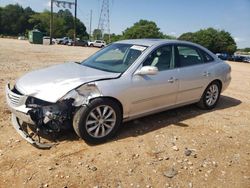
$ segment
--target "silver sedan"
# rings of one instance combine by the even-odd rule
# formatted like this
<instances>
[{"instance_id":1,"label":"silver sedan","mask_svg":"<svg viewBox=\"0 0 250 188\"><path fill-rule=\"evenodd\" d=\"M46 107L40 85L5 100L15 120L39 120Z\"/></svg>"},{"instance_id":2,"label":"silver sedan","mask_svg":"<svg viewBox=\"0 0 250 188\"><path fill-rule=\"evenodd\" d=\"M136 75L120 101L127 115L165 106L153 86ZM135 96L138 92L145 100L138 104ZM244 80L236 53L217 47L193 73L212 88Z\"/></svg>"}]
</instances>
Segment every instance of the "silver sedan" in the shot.
<instances>
[{"instance_id":1,"label":"silver sedan","mask_svg":"<svg viewBox=\"0 0 250 188\"><path fill-rule=\"evenodd\" d=\"M40 139L34 139L44 133L51 134L73 127L77 135L86 141L92 143L104 142L115 134L122 122L188 104L197 103L200 108L211 109L215 107L220 97L220 93L228 87L231 79L230 73L231 69L229 65L219 59L210 51L199 45L182 41L150 39L141 40L127 40L114 43L99 51L81 63L70 62L31 72L18 79L13 87L8 84L6 88L6 94L7 102L12 112L12 123L21 136L34 145L42 148L50 146L39 143Z\"/></svg>"}]
</instances>

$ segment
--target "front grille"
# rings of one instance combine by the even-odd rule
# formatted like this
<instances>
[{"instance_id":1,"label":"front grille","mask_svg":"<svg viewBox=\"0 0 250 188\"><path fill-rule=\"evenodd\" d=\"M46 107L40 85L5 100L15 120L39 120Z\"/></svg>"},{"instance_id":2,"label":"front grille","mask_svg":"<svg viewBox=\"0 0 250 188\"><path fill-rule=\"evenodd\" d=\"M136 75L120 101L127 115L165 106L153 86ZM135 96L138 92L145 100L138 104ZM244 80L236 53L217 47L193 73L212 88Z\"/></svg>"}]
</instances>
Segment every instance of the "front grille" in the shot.
<instances>
[{"instance_id":1,"label":"front grille","mask_svg":"<svg viewBox=\"0 0 250 188\"><path fill-rule=\"evenodd\" d=\"M12 89L11 91L9 83L6 88L6 95L7 99L10 104L11 105L15 106L19 106L23 104L25 96L20 94L21 93L16 90L17 89Z\"/></svg>"},{"instance_id":2,"label":"front grille","mask_svg":"<svg viewBox=\"0 0 250 188\"><path fill-rule=\"evenodd\" d=\"M18 105L20 101L21 95L19 95L13 92L9 92L8 94L8 98L9 98L11 103L14 105Z\"/></svg>"}]
</instances>

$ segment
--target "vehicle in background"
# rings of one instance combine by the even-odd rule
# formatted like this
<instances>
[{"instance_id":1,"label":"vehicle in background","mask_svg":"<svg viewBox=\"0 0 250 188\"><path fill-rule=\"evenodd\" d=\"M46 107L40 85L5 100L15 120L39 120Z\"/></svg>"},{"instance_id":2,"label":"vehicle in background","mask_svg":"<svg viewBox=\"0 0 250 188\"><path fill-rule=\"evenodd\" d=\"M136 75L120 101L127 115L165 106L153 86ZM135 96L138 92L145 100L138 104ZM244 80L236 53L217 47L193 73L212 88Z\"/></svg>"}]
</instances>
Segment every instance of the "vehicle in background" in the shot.
<instances>
[{"instance_id":1,"label":"vehicle in background","mask_svg":"<svg viewBox=\"0 0 250 188\"><path fill-rule=\"evenodd\" d=\"M225 60L239 62L243 62L245 57L240 55L235 54L237 55L230 55L226 53L217 53L216 56L222 60L227 61Z\"/></svg>"},{"instance_id":2,"label":"vehicle in background","mask_svg":"<svg viewBox=\"0 0 250 188\"><path fill-rule=\"evenodd\" d=\"M19 35L18 40L25 40L25 36L20 36Z\"/></svg>"},{"instance_id":3,"label":"vehicle in background","mask_svg":"<svg viewBox=\"0 0 250 188\"><path fill-rule=\"evenodd\" d=\"M243 60L243 62L248 63L250 63L250 57L244 57Z\"/></svg>"},{"instance_id":4,"label":"vehicle in background","mask_svg":"<svg viewBox=\"0 0 250 188\"><path fill-rule=\"evenodd\" d=\"M90 41L88 42L88 46L93 47L98 47L102 48L106 46L106 42L102 40L96 40L92 42Z\"/></svg>"},{"instance_id":5,"label":"vehicle in background","mask_svg":"<svg viewBox=\"0 0 250 188\"><path fill-rule=\"evenodd\" d=\"M68 43L70 39L69 37L62 37L64 38L60 38L56 39L56 43L59 44L63 44L64 45Z\"/></svg>"},{"instance_id":6,"label":"vehicle in background","mask_svg":"<svg viewBox=\"0 0 250 188\"><path fill-rule=\"evenodd\" d=\"M229 60L230 56L229 54L225 53L217 53L216 56L222 60Z\"/></svg>"},{"instance_id":7,"label":"vehicle in background","mask_svg":"<svg viewBox=\"0 0 250 188\"><path fill-rule=\"evenodd\" d=\"M244 58L245 57L237 55L235 56L236 55L232 56L232 60L238 62L243 62Z\"/></svg>"},{"instance_id":8,"label":"vehicle in background","mask_svg":"<svg viewBox=\"0 0 250 188\"><path fill-rule=\"evenodd\" d=\"M44 36L43 39L43 44L48 45L50 44L50 37L48 36ZM52 38L52 44L55 44L56 43L56 39Z\"/></svg>"},{"instance_id":9,"label":"vehicle in background","mask_svg":"<svg viewBox=\"0 0 250 188\"><path fill-rule=\"evenodd\" d=\"M74 43L74 40L69 40L69 43L68 41L67 45L71 46L75 46L73 45L78 46L84 46L84 47L88 46L88 41L84 40L81 40L77 39Z\"/></svg>"},{"instance_id":10,"label":"vehicle in background","mask_svg":"<svg viewBox=\"0 0 250 188\"><path fill-rule=\"evenodd\" d=\"M244 58L244 56L236 55L231 55L233 56L229 56L227 60L229 61L242 62Z\"/></svg>"}]
</instances>

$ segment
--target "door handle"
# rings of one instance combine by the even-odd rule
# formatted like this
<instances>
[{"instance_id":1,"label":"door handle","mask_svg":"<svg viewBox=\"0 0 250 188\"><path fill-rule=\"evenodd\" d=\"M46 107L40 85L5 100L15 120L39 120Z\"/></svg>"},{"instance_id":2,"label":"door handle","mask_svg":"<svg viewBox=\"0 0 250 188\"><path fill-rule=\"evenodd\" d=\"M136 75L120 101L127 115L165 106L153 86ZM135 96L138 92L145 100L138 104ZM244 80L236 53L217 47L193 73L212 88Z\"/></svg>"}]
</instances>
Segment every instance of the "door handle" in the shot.
<instances>
[{"instance_id":1,"label":"door handle","mask_svg":"<svg viewBox=\"0 0 250 188\"><path fill-rule=\"evenodd\" d=\"M172 77L167 81L170 83L175 83L173 82L178 81L178 79L173 77Z\"/></svg>"},{"instance_id":2,"label":"door handle","mask_svg":"<svg viewBox=\"0 0 250 188\"><path fill-rule=\"evenodd\" d=\"M202 75L207 77L211 75L211 73L206 71L203 73L204 74Z\"/></svg>"}]
</instances>

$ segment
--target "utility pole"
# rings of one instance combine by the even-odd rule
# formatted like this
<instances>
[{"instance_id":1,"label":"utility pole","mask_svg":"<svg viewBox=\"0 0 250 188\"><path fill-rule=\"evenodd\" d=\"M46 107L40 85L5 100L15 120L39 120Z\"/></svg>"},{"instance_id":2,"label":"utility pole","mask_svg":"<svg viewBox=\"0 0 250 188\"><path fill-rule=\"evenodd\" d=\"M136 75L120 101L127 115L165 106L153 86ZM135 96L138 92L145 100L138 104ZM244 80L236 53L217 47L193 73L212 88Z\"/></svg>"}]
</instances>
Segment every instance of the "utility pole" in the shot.
<instances>
[{"instance_id":1,"label":"utility pole","mask_svg":"<svg viewBox=\"0 0 250 188\"><path fill-rule=\"evenodd\" d=\"M63 0L51 0L51 4L50 19L50 44L52 44L53 30L53 4L55 3L57 7L62 7L60 6L61 4L64 9L66 4L67 5L68 5L71 10L71 6L74 5L75 7L74 24L74 40L75 41L76 41L76 36L77 36L76 32L76 28L77 14L77 0L74 1L76 2L71 2ZM74 42L74 46L75 44L75 42Z\"/></svg>"},{"instance_id":2,"label":"utility pole","mask_svg":"<svg viewBox=\"0 0 250 188\"><path fill-rule=\"evenodd\" d=\"M76 32L76 28L77 14L77 0L75 0L75 11L74 24L74 45L76 45L76 36L77 36Z\"/></svg>"},{"instance_id":3,"label":"utility pole","mask_svg":"<svg viewBox=\"0 0 250 188\"><path fill-rule=\"evenodd\" d=\"M91 39L92 31L92 12L93 12L91 8L90 15L90 21L89 34L89 41Z\"/></svg>"},{"instance_id":4,"label":"utility pole","mask_svg":"<svg viewBox=\"0 0 250 188\"><path fill-rule=\"evenodd\" d=\"M50 45L52 45L53 31L53 0L51 0L51 6L50 19Z\"/></svg>"}]
</instances>

